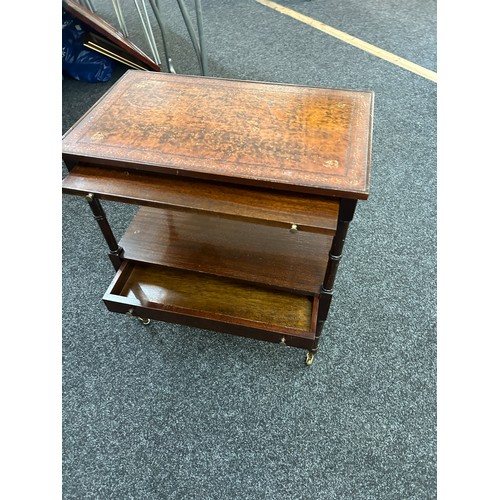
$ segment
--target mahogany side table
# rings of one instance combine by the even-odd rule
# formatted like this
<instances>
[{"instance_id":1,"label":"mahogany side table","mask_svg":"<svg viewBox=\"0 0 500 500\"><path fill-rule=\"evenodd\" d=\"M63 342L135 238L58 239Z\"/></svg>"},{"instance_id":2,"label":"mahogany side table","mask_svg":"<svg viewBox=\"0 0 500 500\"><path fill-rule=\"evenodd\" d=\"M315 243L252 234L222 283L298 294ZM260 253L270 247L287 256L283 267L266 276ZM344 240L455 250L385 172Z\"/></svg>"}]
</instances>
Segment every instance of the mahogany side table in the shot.
<instances>
[{"instance_id":1,"label":"mahogany side table","mask_svg":"<svg viewBox=\"0 0 500 500\"><path fill-rule=\"evenodd\" d=\"M312 364L331 303L335 277L357 201L368 198L373 108L373 92L222 79L130 70L63 136L62 155L69 172L62 184L63 193L84 197L102 231L116 275L102 298L109 311L136 316L146 323L154 319L273 342L307 350L306 364ZM142 206L119 241L115 237L99 200L136 204Z\"/></svg>"}]
</instances>

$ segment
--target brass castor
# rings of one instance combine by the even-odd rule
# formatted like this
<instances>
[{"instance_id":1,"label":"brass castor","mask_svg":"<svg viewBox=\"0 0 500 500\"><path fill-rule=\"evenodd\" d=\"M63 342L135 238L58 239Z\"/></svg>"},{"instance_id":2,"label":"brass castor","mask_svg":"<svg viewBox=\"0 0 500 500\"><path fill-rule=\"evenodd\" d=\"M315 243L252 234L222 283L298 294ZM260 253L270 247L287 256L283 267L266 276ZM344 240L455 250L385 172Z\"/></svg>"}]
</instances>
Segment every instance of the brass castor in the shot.
<instances>
[{"instance_id":1,"label":"brass castor","mask_svg":"<svg viewBox=\"0 0 500 500\"><path fill-rule=\"evenodd\" d=\"M151 321L149 318L144 318L137 316L137 319L144 325L149 325ZM129 309L126 314L128 315L126 316L133 316L133 309Z\"/></svg>"},{"instance_id":2,"label":"brass castor","mask_svg":"<svg viewBox=\"0 0 500 500\"><path fill-rule=\"evenodd\" d=\"M307 366L308 366L312 365L315 357L315 353L309 352L308 352L306 356L306 358L305 362Z\"/></svg>"}]
</instances>

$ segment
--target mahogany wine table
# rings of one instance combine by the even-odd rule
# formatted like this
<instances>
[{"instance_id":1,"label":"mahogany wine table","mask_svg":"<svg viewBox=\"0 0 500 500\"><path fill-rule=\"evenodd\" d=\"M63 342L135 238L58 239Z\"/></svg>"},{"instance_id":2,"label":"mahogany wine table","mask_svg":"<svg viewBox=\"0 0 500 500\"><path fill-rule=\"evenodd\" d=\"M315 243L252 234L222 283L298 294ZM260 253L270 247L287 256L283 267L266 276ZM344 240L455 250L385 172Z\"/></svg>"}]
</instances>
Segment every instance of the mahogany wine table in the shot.
<instances>
[{"instance_id":1,"label":"mahogany wine table","mask_svg":"<svg viewBox=\"0 0 500 500\"><path fill-rule=\"evenodd\" d=\"M306 364L312 364L331 302L334 282L349 224L352 220L357 202L368 198L373 106L372 92L232 80L130 70L63 136L62 153L69 172L63 182L63 193L85 197L105 239L116 275L102 299L110 311L136 316L146 323L153 319L280 343L307 350ZM119 242L115 237L99 200L137 204L141 206Z\"/></svg>"}]
</instances>

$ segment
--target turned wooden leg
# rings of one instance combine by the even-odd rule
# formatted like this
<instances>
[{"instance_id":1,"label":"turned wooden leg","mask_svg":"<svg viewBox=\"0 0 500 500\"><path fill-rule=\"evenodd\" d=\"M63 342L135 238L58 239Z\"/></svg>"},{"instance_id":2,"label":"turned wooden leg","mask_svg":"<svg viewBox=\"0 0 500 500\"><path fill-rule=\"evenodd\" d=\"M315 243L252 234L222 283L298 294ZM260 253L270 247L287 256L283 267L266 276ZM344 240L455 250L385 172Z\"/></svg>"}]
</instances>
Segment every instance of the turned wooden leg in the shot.
<instances>
[{"instance_id":1,"label":"turned wooden leg","mask_svg":"<svg viewBox=\"0 0 500 500\"><path fill-rule=\"evenodd\" d=\"M103 208L98 198L92 193L90 193L85 197L88 203L104 237L110 251L108 255L115 269L118 270L122 263L122 259L123 249L118 244L110 226Z\"/></svg>"},{"instance_id":2,"label":"turned wooden leg","mask_svg":"<svg viewBox=\"0 0 500 500\"><path fill-rule=\"evenodd\" d=\"M319 302L318 318L314 346L310 351L313 355L317 352L319 340L322 332L323 327L328 315L332 298L334 284L338 268L342 255L343 248L349 225L353 218L357 200L351 199L341 199L340 204L339 217L335 235L333 239L331 248L329 252L329 257L327 267L321 288Z\"/></svg>"}]
</instances>

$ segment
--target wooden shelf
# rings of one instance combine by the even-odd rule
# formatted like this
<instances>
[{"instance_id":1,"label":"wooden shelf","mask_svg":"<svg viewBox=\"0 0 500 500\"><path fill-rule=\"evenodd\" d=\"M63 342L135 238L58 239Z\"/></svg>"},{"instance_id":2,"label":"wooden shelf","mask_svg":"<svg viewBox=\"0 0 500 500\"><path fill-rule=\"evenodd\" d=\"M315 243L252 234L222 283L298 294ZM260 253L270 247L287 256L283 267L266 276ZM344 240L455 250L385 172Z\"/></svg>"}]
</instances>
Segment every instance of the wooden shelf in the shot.
<instances>
[{"instance_id":1,"label":"wooden shelf","mask_svg":"<svg viewBox=\"0 0 500 500\"><path fill-rule=\"evenodd\" d=\"M227 277L268 286L305 293L319 293L328 259L328 253L332 240L331 236L315 233L300 232L292 233L287 229L277 228L228 219L219 216L142 207L129 226L119 243L124 250L124 259L153 263L170 267Z\"/></svg>"},{"instance_id":2,"label":"wooden shelf","mask_svg":"<svg viewBox=\"0 0 500 500\"><path fill-rule=\"evenodd\" d=\"M255 222L278 227L290 227L293 222L300 230L329 234L333 234L337 223L339 204L338 199L246 187L221 183L135 171L79 164L73 168L63 182L63 193L84 196L91 192L106 200L131 203L161 208L216 213L238 220L250 219Z\"/></svg>"},{"instance_id":3,"label":"wooden shelf","mask_svg":"<svg viewBox=\"0 0 500 500\"><path fill-rule=\"evenodd\" d=\"M194 321L199 325L199 319L257 330L313 339L317 312L317 297L300 295L247 285L229 279L221 278L149 264L125 261L103 298L108 308L113 311L124 312L127 308L136 309L135 313L146 312L149 317L163 318L168 314L168 320L188 324Z\"/></svg>"}]
</instances>

